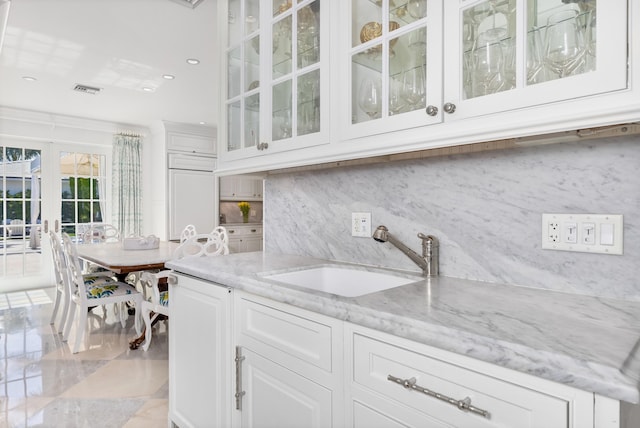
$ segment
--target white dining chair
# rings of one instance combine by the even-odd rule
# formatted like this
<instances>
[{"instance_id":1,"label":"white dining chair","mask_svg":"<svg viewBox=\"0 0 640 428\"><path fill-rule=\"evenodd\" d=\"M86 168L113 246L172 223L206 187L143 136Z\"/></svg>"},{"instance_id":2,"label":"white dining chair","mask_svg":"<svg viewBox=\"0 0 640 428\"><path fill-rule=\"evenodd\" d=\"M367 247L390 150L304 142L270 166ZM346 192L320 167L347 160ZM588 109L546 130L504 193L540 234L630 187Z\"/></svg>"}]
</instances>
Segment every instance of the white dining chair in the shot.
<instances>
[{"instance_id":1,"label":"white dining chair","mask_svg":"<svg viewBox=\"0 0 640 428\"><path fill-rule=\"evenodd\" d=\"M66 259L71 291L69 316L62 339L67 339L75 316L76 307L78 307L78 316L76 338L72 353L77 353L86 330L88 311L97 306L113 304L119 314L120 322L123 328L126 326L127 311L124 305L129 302L139 308L143 295L130 285L116 280L107 272L98 272L87 275L83 275L76 249L68 234L62 233L62 240L64 254ZM136 312L134 325L137 334L141 334L140 315ZM87 329L86 336L90 333Z\"/></svg>"},{"instance_id":2,"label":"white dining chair","mask_svg":"<svg viewBox=\"0 0 640 428\"><path fill-rule=\"evenodd\" d=\"M52 251L52 255L54 267L55 281L55 300L50 322L56 329L56 320L58 316L58 312L61 308L62 310L56 332L63 334L67 318L69 307L70 294L68 287L69 282L66 261L60 238L55 232L50 231L49 234Z\"/></svg>"},{"instance_id":3,"label":"white dining chair","mask_svg":"<svg viewBox=\"0 0 640 428\"><path fill-rule=\"evenodd\" d=\"M229 235L226 229L222 226L219 226L215 227L212 233L218 233L220 237L224 244L224 245L228 247L229 241Z\"/></svg>"},{"instance_id":4,"label":"white dining chair","mask_svg":"<svg viewBox=\"0 0 640 428\"><path fill-rule=\"evenodd\" d=\"M82 234L82 242L86 243L119 242L121 238L120 231L113 225L106 223L91 223L87 225L87 229Z\"/></svg>"},{"instance_id":5,"label":"white dining chair","mask_svg":"<svg viewBox=\"0 0 640 428\"><path fill-rule=\"evenodd\" d=\"M190 224L186 226L185 227L181 233L180 239L180 243L184 242L193 236L197 235L197 231L195 226L191 224Z\"/></svg>"},{"instance_id":6,"label":"white dining chair","mask_svg":"<svg viewBox=\"0 0 640 428\"><path fill-rule=\"evenodd\" d=\"M87 224L78 225L77 235L80 244L94 244L108 242L120 242L120 231L114 226L107 223L85 223ZM82 261L81 265L85 274L106 271L108 270L93 263ZM81 227L85 229L82 231Z\"/></svg>"},{"instance_id":7,"label":"white dining chair","mask_svg":"<svg viewBox=\"0 0 640 428\"><path fill-rule=\"evenodd\" d=\"M157 273L143 272L141 278L141 283L150 289L150 298L141 302L141 315L144 322L145 330L145 339L142 345L144 351L148 350L152 337L152 324L160 315L169 316L169 290L160 291L159 286L160 279L169 277L172 272L171 270L165 270ZM208 234L195 234L181 244L176 250L174 254L174 259L178 259L194 257L226 255L229 254L228 243L228 235L224 227L220 227Z\"/></svg>"}]
</instances>

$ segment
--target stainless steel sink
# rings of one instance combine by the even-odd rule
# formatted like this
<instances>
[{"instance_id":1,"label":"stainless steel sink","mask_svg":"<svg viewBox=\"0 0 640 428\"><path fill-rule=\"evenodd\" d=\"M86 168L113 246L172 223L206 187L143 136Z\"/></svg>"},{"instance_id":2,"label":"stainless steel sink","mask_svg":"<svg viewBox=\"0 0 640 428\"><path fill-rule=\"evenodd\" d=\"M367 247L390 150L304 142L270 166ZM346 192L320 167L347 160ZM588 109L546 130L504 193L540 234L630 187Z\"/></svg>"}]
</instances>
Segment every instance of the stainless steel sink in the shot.
<instances>
[{"instance_id":1,"label":"stainless steel sink","mask_svg":"<svg viewBox=\"0 0 640 428\"><path fill-rule=\"evenodd\" d=\"M263 278L280 282L300 287L338 295L348 297L356 297L392 288L422 280L422 277L359 269L341 266L317 266L311 268L289 272L263 275Z\"/></svg>"}]
</instances>

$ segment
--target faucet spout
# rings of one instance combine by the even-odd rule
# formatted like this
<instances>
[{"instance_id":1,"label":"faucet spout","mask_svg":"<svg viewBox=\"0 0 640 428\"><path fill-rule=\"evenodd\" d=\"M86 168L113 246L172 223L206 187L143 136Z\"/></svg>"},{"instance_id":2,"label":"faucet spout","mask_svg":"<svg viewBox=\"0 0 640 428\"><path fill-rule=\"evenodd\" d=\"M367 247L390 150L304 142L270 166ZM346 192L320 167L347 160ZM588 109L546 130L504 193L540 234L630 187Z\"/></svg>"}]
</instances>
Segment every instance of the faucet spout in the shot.
<instances>
[{"instance_id":1,"label":"faucet spout","mask_svg":"<svg viewBox=\"0 0 640 428\"><path fill-rule=\"evenodd\" d=\"M424 276L437 276L439 272L438 263L439 265L439 244L437 238L431 235L425 235L419 232L418 236L422 241L422 257L418 254L392 235L385 226L381 225L374 231L373 239L379 242L389 242L401 251L422 269Z\"/></svg>"}]
</instances>

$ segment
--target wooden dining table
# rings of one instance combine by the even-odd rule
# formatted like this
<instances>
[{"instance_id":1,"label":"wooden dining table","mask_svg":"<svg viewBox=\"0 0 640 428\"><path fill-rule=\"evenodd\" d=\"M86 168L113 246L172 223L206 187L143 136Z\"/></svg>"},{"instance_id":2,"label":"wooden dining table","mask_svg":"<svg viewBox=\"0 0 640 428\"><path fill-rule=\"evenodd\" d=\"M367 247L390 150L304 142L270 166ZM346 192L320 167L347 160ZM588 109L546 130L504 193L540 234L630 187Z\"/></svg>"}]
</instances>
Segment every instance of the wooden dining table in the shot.
<instances>
[{"instance_id":1,"label":"wooden dining table","mask_svg":"<svg viewBox=\"0 0 640 428\"><path fill-rule=\"evenodd\" d=\"M125 278L128 273L148 270L163 269L165 263L173 258L173 254L180 243L167 241L160 241L158 249L132 250L125 250L121 242L81 244L76 245L77 251L79 258L114 272L121 280Z\"/></svg>"}]
</instances>

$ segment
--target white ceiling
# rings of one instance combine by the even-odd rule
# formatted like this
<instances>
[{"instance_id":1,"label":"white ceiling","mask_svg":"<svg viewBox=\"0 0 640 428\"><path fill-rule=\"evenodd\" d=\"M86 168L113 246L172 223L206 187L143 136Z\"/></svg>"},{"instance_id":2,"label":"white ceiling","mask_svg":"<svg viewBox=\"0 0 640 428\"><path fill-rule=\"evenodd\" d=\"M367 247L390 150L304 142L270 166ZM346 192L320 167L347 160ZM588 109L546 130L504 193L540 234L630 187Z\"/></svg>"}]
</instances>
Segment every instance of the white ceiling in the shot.
<instances>
[{"instance_id":1,"label":"white ceiling","mask_svg":"<svg viewBox=\"0 0 640 428\"><path fill-rule=\"evenodd\" d=\"M217 53L216 0L204 0L194 10L171 0L11 0L8 22L0 57L0 106L54 113L148 127L152 121L159 120L196 124L203 122L213 126L217 124L218 68ZM76 83L103 88L100 93L93 95L72 91ZM195 66L186 63L186 58L197 58L202 62ZM163 80L163 74L175 75L175 80ZM36 77L36 81L24 81L23 76ZM145 92L142 87L151 87L155 92Z\"/></svg>"}]
</instances>

